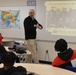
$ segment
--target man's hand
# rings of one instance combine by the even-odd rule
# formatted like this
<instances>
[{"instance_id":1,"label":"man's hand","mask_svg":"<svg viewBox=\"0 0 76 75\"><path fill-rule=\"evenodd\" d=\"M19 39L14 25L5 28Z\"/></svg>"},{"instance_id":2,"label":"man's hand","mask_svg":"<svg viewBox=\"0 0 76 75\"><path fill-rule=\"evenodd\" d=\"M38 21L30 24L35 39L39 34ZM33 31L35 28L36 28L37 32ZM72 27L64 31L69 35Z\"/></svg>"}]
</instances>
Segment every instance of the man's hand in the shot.
<instances>
[{"instance_id":1,"label":"man's hand","mask_svg":"<svg viewBox=\"0 0 76 75\"><path fill-rule=\"evenodd\" d=\"M43 29L40 25L38 28L39 29Z\"/></svg>"},{"instance_id":2,"label":"man's hand","mask_svg":"<svg viewBox=\"0 0 76 75\"><path fill-rule=\"evenodd\" d=\"M39 28L39 24L38 24L34 26L37 28Z\"/></svg>"},{"instance_id":3,"label":"man's hand","mask_svg":"<svg viewBox=\"0 0 76 75\"><path fill-rule=\"evenodd\" d=\"M42 28L38 23L35 27L39 29L43 29Z\"/></svg>"}]
</instances>

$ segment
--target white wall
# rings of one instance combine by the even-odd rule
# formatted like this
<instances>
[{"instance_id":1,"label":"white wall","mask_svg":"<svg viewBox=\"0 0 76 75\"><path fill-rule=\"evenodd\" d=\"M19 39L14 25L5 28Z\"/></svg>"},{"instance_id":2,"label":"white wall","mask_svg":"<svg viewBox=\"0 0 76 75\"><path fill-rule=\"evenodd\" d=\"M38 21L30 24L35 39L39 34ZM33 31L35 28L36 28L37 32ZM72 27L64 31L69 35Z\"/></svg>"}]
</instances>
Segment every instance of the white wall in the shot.
<instances>
[{"instance_id":1,"label":"white wall","mask_svg":"<svg viewBox=\"0 0 76 75\"><path fill-rule=\"evenodd\" d=\"M0 6L25 6L26 4L26 0L0 0Z\"/></svg>"},{"instance_id":2,"label":"white wall","mask_svg":"<svg viewBox=\"0 0 76 75\"><path fill-rule=\"evenodd\" d=\"M39 58L39 60L47 61L49 61L48 56L45 55L46 51L47 50L48 50L48 54L49 54L50 61L53 61L54 57L55 59L56 53L54 49L54 42L50 42L42 41L37 41L37 47ZM45 56L47 59L45 60Z\"/></svg>"}]
</instances>

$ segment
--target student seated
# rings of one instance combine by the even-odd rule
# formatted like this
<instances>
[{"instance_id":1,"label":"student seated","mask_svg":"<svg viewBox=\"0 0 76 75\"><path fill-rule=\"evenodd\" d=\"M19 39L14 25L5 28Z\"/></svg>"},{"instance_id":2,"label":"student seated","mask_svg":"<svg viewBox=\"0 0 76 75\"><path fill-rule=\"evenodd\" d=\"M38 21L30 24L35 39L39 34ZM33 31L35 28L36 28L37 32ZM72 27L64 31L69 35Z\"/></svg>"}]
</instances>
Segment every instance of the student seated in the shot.
<instances>
[{"instance_id":1,"label":"student seated","mask_svg":"<svg viewBox=\"0 0 76 75\"><path fill-rule=\"evenodd\" d=\"M0 64L2 62L2 58L3 54L7 52L3 45L0 44Z\"/></svg>"},{"instance_id":2,"label":"student seated","mask_svg":"<svg viewBox=\"0 0 76 75\"><path fill-rule=\"evenodd\" d=\"M16 55L14 53L10 52L5 52L7 53L4 53L2 58L3 68L0 68L0 75L16 75L14 74L22 75L26 75L27 71L26 69L20 66L16 67L14 67L14 64L16 59Z\"/></svg>"},{"instance_id":3,"label":"student seated","mask_svg":"<svg viewBox=\"0 0 76 75\"><path fill-rule=\"evenodd\" d=\"M67 43L64 39L60 39L56 41L55 45L54 49L55 47L55 49L58 53L57 57L56 57L52 63L52 66L57 67L58 67L70 70L76 72L76 68L74 67L72 67L71 60L74 60L76 57L76 50L72 50L70 47L69 49Z\"/></svg>"}]
</instances>

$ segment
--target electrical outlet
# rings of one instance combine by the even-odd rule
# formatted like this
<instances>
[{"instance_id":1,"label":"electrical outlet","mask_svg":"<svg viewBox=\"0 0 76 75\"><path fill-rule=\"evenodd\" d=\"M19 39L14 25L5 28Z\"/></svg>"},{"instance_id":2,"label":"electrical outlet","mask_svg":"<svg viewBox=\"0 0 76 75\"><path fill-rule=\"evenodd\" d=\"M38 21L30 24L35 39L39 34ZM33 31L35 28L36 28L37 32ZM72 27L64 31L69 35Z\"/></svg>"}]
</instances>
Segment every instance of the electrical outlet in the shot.
<instances>
[{"instance_id":1,"label":"electrical outlet","mask_svg":"<svg viewBox=\"0 0 76 75\"><path fill-rule=\"evenodd\" d=\"M48 53L48 50L46 50L46 53Z\"/></svg>"}]
</instances>

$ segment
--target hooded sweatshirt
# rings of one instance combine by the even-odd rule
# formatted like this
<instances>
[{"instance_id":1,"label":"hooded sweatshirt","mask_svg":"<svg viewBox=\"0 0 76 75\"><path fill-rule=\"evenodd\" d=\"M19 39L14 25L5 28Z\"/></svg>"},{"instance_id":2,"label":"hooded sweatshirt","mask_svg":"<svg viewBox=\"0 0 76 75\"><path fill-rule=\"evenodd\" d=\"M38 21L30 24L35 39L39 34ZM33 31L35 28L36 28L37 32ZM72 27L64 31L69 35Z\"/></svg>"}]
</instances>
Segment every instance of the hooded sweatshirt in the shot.
<instances>
[{"instance_id":1,"label":"hooded sweatshirt","mask_svg":"<svg viewBox=\"0 0 76 75\"><path fill-rule=\"evenodd\" d=\"M76 50L72 50L71 48L67 49L66 51L59 53L58 54L58 55L54 60L52 63L52 66L59 67L63 67L61 68L68 66L72 66L71 61L72 59L73 61L76 57Z\"/></svg>"},{"instance_id":2,"label":"hooded sweatshirt","mask_svg":"<svg viewBox=\"0 0 76 75\"><path fill-rule=\"evenodd\" d=\"M10 69L5 71L3 68L0 68L0 75L13 75L15 73L23 74L26 75L27 73L26 69L20 66L18 67L13 67Z\"/></svg>"}]
</instances>

